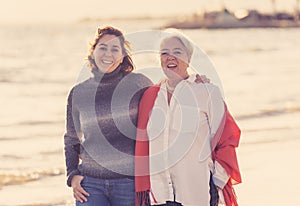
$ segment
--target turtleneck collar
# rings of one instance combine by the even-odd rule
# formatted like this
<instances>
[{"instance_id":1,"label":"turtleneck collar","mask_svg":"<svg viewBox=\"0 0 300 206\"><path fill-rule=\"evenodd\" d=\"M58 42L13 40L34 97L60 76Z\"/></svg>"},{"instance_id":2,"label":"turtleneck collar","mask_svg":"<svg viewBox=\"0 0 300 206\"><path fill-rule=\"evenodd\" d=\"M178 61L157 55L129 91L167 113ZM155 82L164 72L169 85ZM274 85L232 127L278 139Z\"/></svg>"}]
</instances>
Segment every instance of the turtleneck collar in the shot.
<instances>
[{"instance_id":1,"label":"turtleneck collar","mask_svg":"<svg viewBox=\"0 0 300 206\"><path fill-rule=\"evenodd\" d=\"M94 69L93 68L92 72L94 76L95 81L99 82L101 81L102 83L110 81L116 79L121 79L124 75L122 71L121 70L122 66L120 64L115 70L109 73L104 73L98 70Z\"/></svg>"}]
</instances>

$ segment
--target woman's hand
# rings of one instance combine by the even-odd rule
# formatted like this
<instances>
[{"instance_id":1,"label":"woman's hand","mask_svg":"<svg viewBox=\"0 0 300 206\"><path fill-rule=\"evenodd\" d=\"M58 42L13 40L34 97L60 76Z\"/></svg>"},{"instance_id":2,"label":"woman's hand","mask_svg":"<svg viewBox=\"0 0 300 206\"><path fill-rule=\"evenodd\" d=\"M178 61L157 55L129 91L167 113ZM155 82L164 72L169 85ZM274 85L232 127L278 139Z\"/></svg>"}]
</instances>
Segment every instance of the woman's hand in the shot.
<instances>
[{"instance_id":1,"label":"woman's hand","mask_svg":"<svg viewBox=\"0 0 300 206\"><path fill-rule=\"evenodd\" d=\"M85 201L86 203L87 201L87 200L86 196L90 196L90 194L85 191L82 187L81 185L81 181L82 181L84 177L80 175L74 175L71 182L71 185L73 189L73 195L76 200L82 203Z\"/></svg>"},{"instance_id":2,"label":"woman's hand","mask_svg":"<svg viewBox=\"0 0 300 206\"><path fill-rule=\"evenodd\" d=\"M210 79L205 76L207 75L202 75L196 74L195 84L196 83L210 83Z\"/></svg>"}]
</instances>

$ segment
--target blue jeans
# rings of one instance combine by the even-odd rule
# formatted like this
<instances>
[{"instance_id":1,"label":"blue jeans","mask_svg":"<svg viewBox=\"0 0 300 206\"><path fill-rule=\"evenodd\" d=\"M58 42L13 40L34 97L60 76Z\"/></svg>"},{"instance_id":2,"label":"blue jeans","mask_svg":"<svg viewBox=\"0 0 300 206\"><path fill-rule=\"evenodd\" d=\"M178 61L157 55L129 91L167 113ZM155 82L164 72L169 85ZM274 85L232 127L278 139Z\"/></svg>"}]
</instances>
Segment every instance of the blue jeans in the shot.
<instances>
[{"instance_id":1,"label":"blue jeans","mask_svg":"<svg viewBox=\"0 0 300 206\"><path fill-rule=\"evenodd\" d=\"M135 187L134 180L126 178L116 179L102 179L85 176L81 183L82 187L91 195L87 197L88 201L83 203L76 201L76 206L135 206Z\"/></svg>"}]
</instances>

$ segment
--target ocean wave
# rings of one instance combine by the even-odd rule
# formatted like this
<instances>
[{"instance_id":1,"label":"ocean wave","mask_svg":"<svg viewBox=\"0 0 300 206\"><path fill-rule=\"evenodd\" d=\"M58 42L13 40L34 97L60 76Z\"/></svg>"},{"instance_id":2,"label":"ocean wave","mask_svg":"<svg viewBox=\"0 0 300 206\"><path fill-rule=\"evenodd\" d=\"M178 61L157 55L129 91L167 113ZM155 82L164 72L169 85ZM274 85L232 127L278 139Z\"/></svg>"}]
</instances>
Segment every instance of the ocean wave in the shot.
<instances>
[{"instance_id":1,"label":"ocean wave","mask_svg":"<svg viewBox=\"0 0 300 206\"><path fill-rule=\"evenodd\" d=\"M259 112L250 114L238 115L237 115L234 117L238 120L241 120L257 118L272 116L282 115L285 114L294 112L298 112L300 111L300 107L298 106L289 106L287 107L275 109L269 109L263 110Z\"/></svg>"},{"instance_id":2,"label":"ocean wave","mask_svg":"<svg viewBox=\"0 0 300 206\"><path fill-rule=\"evenodd\" d=\"M57 122L51 121L44 121L40 120L42 121L27 121L19 122L18 125L46 125L53 124L57 124Z\"/></svg>"},{"instance_id":3,"label":"ocean wave","mask_svg":"<svg viewBox=\"0 0 300 206\"><path fill-rule=\"evenodd\" d=\"M13 160L20 159L24 159L25 157L12 154L3 154L5 155L1 155L0 158L9 159L15 159Z\"/></svg>"},{"instance_id":4,"label":"ocean wave","mask_svg":"<svg viewBox=\"0 0 300 206\"><path fill-rule=\"evenodd\" d=\"M0 83L12 83L14 82L10 79L6 77L1 77L0 79Z\"/></svg>"},{"instance_id":5,"label":"ocean wave","mask_svg":"<svg viewBox=\"0 0 300 206\"><path fill-rule=\"evenodd\" d=\"M245 49L244 49L241 51L248 52L256 52L254 53L260 52L264 52L275 51L279 50L279 48L273 47L262 47L258 46L256 47L249 47Z\"/></svg>"},{"instance_id":6,"label":"ocean wave","mask_svg":"<svg viewBox=\"0 0 300 206\"><path fill-rule=\"evenodd\" d=\"M254 132L269 131L274 131L279 130L277 131L291 129L290 127L271 127L267 128L265 127L263 128L247 129L243 129L244 132Z\"/></svg>"},{"instance_id":7,"label":"ocean wave","mask_svg":"<svg viewBox=\"0 0 300 206\"><path fill-rule=\"evenodd\" d=\"M0 127L4 127L17 126L31 126L48 125L52 125L61 124L65 122L63 120L59 121L54 120L56 121L39 120L28 120L26 121L21 121L5 124L1 124Z\"/></svg>"},{"instance_id":8,"label":"ocean wave","mask_svg":"<svg viewBox=\"0 0 300 206\"><path fill-rule=\"evenodd\" d=\"M14 141L19 139L21 138L13 137L0 137L0 141Z\"/></svg>"},{"instance_id":9,"label":"ocean wave","mask_svg":"<svg viewBox=\"0 0 300 206\"><path fill-rule=\"evenodd\" d=\"M23 204L19 206L73 206L74 204L74 202L70 201L60 201L62 202L50 203L39 203L27 204Z\"/></svg>"},{"instance_id":10,"label":"ocean wave","mask_svg":"<svg viewBox=\"0 0 300 206\"><path fill-rule=\"evenodd\" d=\"M23 78L13 76L12 74L5 74L4 72L0 78L0 83L19 85L21 86L28 85L26 86L30 85L43 84L43 85L47 84L52 85L66 85L66 83L73 83L73 80L69 79L68 80L64 79L53 79L42 77L31 77L33 76L28 77L27 73L21 75L22 77ZM30 72L29 70L28 73ZM0 69L1 71L1 67Z\"/></svg>"},{"instance_id":11,"label":"ocean wave","mask_svg":"<svg viewBox=\"0 0 300 206\"><path fill-rule=\"evenodd\" d=\"M29 172L11 171L0 171L0 187L11 185L17 185L24 184L28 182L40 180L42 178L52 176L56 176L64 174L64 169L60 168L53 168L55 169L42 170L38 170Z\"/></svg>"}]
</instances>

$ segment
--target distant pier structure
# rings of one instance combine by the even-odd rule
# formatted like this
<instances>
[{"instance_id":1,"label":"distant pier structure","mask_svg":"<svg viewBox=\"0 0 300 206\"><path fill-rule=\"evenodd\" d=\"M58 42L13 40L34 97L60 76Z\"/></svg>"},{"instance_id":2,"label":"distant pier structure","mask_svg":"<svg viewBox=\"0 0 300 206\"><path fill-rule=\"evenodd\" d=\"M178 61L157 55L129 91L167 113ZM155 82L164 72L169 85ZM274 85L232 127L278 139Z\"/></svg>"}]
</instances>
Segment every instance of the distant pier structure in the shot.
<instances>
[{"instance_id":1,"label":"distant pier structure","mask_svg":"<svg viewBox=\"0 0 300 206\"><path fill-rule=\"evenodd\" d=\"M295 12L282 12L278 11L276 4L276 0L271 0L272 4L273 12L269 14L267 13L263 13L253 9L251 10L239 10L232 12L225 7L220 11L216 11L204 12L200 14L196 13L189 16L181 16L173 20L165 25L164 28L172 27L182 29L196 29L200 28L213 29L221 29L244 28L296 28L300 27L300 19L299 6L300 0L296 0L295 7Z\"/></svg>"}]
</instances>

